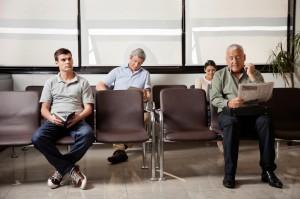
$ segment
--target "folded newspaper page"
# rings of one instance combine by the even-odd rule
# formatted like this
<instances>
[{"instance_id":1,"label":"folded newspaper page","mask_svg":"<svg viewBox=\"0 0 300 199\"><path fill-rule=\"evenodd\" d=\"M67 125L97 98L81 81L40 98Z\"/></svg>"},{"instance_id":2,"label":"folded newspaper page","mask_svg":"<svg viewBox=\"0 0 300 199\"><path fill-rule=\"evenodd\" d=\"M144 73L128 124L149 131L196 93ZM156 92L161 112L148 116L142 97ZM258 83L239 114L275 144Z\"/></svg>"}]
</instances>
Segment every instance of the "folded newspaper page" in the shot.
<instances>
[{"instance_id":1,"label":"folded newspaper page","mask_svg":"<svg viewBox=\"0 0 300 199\"><path fill-rule=\"evenodd\" d=\"M268 101L272 96L273 86L274 86L274 82L269 82L267 83L257 83L243 84L239 84L238 92L238 96L243 99L246 103L249 103L254 102L252 103L264 102Z\"/></svg>"}]
</instances>

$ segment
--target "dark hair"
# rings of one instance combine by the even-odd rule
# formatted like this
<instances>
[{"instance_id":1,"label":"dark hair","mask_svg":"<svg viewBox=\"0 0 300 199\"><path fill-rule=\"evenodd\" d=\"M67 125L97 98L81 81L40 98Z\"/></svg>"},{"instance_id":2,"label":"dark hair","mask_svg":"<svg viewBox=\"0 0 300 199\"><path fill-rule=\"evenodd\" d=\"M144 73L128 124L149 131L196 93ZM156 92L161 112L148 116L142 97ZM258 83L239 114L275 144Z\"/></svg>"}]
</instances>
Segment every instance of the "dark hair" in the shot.
<instances>
[{"instance_id":1,"label":"dark hair","mask_svg":"<svg viewBox=\"0 0 300 199\"><path fill-rule=\"evenodd\" d=\"M71 51L65 48L61 48L57 50L56 50L54 54L55 61L58 61L58 56L62 54L71 54L72 55Z\"/></svg>"},{"instance_id":2,"label":"dark hair","mask_svg":"<svg viewBox=\"0 0 300 199\"><path fill-rule=\"evenodd\" d=\"M205 64L204 63L204 68L205 70L207 66L214 66L216 68L217 67L214 61L212 60L207 60Z\"/></svg>"}]
</instances>

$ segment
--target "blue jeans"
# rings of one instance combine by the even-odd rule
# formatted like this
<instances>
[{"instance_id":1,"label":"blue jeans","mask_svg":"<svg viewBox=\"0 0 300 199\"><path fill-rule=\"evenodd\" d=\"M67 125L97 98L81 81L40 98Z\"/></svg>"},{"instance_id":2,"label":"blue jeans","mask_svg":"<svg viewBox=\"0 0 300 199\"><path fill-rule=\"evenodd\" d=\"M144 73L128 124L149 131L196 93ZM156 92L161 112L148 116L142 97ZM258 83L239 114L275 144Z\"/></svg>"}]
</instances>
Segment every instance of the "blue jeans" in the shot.
<instances>
[{"instance_id":1,"label":"blue jeans","mask_svg":"<svg viewBox=\"0 0 300 199\"><path fill-rule=\"evenodd\" d=\"M90 146L91 146L95 139L93 131L89 124L84 121L82 121L69 128L58 126L48 121L47 121L32 135L32 142L35 147L44 155L51 165L53 165L60 174L64 175L68 172L74 167L75 163L81 159ZM69 152L65 154L60 153L60 152L56 146L56 142L61 138L67 136L72 136L75 141L71 148Z\"/></svg>"}]
</instances>

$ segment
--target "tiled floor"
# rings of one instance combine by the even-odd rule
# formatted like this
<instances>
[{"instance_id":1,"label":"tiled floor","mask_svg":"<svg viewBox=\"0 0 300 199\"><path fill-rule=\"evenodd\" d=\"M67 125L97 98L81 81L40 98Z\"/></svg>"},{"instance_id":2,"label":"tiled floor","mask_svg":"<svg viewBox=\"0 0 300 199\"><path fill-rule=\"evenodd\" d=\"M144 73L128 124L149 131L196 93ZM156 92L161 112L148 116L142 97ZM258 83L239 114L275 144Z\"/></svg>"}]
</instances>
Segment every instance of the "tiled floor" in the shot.
<instances>
[{"instance_id":1,"label":"tiled floor","mask_svg":"<svg viewBox=\"0 0 300 199\"><path fill-rule=\"evenodd\" d=\"M170 199L253 199L300 199L300 145L288 146L283 143L280 149L279 159L277 160L278 168L276 172L284 183L284 189L279 189L273 188L260 181L260 170L258 166L259 157L256 142L252 141L242 141L240 151L237 179L237 188L232 190L223 188L222 184L223 172L223 158L217 148L215 143L176 144L174 143L167 144L165 156L165 170L168 175L166 181L149 181L150 171L140 169L141 163L140 151L133 149L129 152L129 161L125 163L117 165L109 165L105 158L110 155L112 151L109 145L94 145L79 163L83 172L86 174L89 180L87 190L82 190L72 187L66 178L65 186L52 190L46 186L46 180L53 171L53 169L46 161L40 153L31 147L26 151L22 151L21 148L17 148L18 158L10 158L11 149L0 152L0 199L35 199L55 198L72 199L82 198L91 199L128 199ZM67 149L62 146L62 150Z\"/></svg>"}]
</instances>

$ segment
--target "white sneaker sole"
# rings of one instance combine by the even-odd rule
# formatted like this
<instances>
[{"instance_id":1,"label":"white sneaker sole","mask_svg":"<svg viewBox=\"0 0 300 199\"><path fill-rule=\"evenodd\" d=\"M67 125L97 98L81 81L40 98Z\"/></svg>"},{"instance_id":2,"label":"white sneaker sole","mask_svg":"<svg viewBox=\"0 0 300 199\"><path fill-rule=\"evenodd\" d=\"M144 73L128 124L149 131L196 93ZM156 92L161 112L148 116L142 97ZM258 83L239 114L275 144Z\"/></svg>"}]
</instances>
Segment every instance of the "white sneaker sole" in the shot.
<instances>
[{"instance_id":1,"label":"white sneaker sole","mask_svg":"<svg viewBox=\"0 0 300 199\"><path fill-rule=\"evenodd\" d=\"M81 183L81 184L80 188L84 190L85 188L86 190L87 183L87 179L85 175L83 174L82 174L84 178Z\"/></svg>"},{"instance_id":2,"label":"white sneaker sole","mask_svg":"<svg viewBox=\"0 0 300 199\"><path fill-rule=\"evenodd\" d=\"M50 178L49 178L47 182L47 184L51 189L55 189L59 187L60 185L53 184Z\"/></svg>"}]
</instances>

